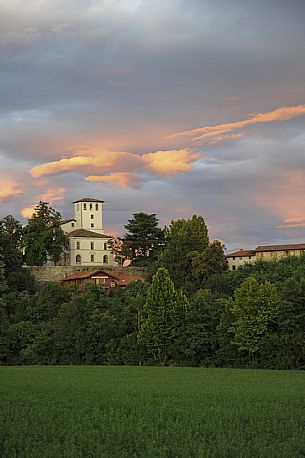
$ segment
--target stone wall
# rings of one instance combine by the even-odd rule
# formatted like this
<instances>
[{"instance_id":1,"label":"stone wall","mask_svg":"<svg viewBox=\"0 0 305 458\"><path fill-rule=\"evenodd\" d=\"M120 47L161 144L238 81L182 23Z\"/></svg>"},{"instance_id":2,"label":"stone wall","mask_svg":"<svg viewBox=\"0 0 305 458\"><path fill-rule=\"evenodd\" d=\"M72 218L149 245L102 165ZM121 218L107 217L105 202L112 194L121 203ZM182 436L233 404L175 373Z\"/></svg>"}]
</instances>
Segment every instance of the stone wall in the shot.
<instances>
[{"instance_id":1,"label":"stone wall","mask_svg":"<svg viewBox=\"0 0 305 458\"><path fill-rule=\"evenodd\" d=\"M38 285L42 285L49 282L60 282L64 277L72 274L78 272L89 271L93 271L98 269L98 267L64 266L33 266L29 267L24 267L32 272L35 278ZM107 268L102 267L101 265L101 269L109 272L111 271L115 273L116 270L124 270L131 274L138 274L147 277L147 272L145 269L137 267L125 267L107 266Z\"/></svg>"}]
</instances>

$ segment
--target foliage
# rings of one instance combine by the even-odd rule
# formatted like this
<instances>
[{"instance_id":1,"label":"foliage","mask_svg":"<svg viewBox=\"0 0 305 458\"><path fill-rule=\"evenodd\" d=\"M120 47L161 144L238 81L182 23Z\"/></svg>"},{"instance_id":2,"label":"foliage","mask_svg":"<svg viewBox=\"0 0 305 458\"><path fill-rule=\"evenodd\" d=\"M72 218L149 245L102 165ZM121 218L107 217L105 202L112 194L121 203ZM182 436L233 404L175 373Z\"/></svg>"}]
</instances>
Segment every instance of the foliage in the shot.
<instances>
[{"instance_id":1,"label":"foliage","mask_svg":"<svg viewBox=\"0 0 305 458\"><path fill-rule=\"evenodd\" d=\"M200 287L200 282L195 279L193 275L192 258L205 252L209 243L207 227L203 217L194 215L191 219L173 221L167 231L166 236L166 246L160 256L159 262L160 266L165 267L169 272L171 278L174 283L176 288L182 288L184 292L188 294L193 292Z\"/></svg>"},{"instance_id":2,"label":"foliage","mask_svg":"<svg viewBox=\"0 0 305 458\"><path fill-rule=\"evenodd\" d=\"M6 291L8 287L7 282L5 276L5 272L4 263L3 263L0 258L0 294L5 291Z\"/></svg>"},{"instance_id":3,"label":"foliage","mask_svg":"<svg viewBox=\"0 0 305 458\"><path fill-rule=\"evenodd\" d=\"M164 365L174 359L175 353L177 353L176 344L184 329L186 312L188 305L188 301L181 291L176 291L173 283L168 275L168 271L164 268L159 268L157 272L153 278L147 294L147 299L144 308L144 312L141 326L139 334L139 341L146 347L149 354L153 356L154 360Z\"/></svg>"},{"instance_id":4,"label":"foliage","mask_svg":"<svg viewBox=\"0 0 305 458\"><path fill-rule=\"evenodd\" d=\"M124 226L127 232L122 239L123 243L122 250L129 253L129 257L138 264L147 263L148 257L150 261L156 257L164 243L164 231L158 227L158 220L155 214L148 214L141 212L133 214L133 219L128 220L128 224Z\"/></svg>"},{"instance_id":5,"label":"foliage","mask_svg":"<svg viewBox=\"0 0 305 458\"><path fill-rule=\"evenodd\" d=\"M22 240L23 230L20 222L16 220L13 216L9 215L0 221L0 249L3 259L6 273L15 272L21 268L23 262L22 257Z\"/></svg>"},{"instance_id":6,"label":"foliage","mask_svg":"<svg viewBox=\"0 0 305 458\"><path fill-rule=\"evenodd\" d=\"M215 275L224 273L227 269L227 264L223 249L223 245L218 241L214 241L210 244L209 244L203 252L199 252L197 251L192 254L192 274L197 284L201 286L205 286L207 281L210 277Z\"/></svg>"},{"instance_id":7,"label":"foliage","mask_svg":"<svg viewBox=\"0 0 305 458\"><path fill-rule=\"evenodd\" d=\"M275 318L279 311L280 305L280 298L274 285L268 283L260 284L253 278L249 276L235 292L231 310L234 317L234 321L228 331L233 333L233 343L237 346L239 350L244 350L252 354L258 351L260 347L261 336L266 333L270 324Z\"/></svg>"},{"instance_id":8,"label":"foliage","mask_svg":"<svg viewBox=\"0 0 305 458\"><path fill-rule=\"evenodd\" d=\"M63 251L67 248L68 240L61 227L61 214L49 206L46 202L39 201L41 202L36 206L32 217L28 222L24 230L25 260L27 264L32 266L37 265L37 266L45 264L48 259L52 260L56 265L61 258Z\"/></svg>"}]
</instances>

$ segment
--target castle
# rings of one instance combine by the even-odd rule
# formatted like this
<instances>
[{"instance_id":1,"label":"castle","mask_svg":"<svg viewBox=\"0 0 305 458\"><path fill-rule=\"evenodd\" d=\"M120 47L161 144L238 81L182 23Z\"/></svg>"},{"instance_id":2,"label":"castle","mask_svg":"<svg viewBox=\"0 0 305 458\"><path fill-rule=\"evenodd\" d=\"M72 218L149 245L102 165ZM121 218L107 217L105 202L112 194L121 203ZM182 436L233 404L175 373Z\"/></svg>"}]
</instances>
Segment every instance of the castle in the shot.
<instances>
[{"instance_id":1,"label":"castle","mask_svg":"<svg viewBox=\"0 0 305 458\"><path fill-rule=\"evenodd\" d=\"M88 198L84 198L74 202L74 218L61 221L61 229L65 232L69 239L69 247L63 259L63 264L73 266L91 266L91 267L111 265L113 263L112 244L112 237L104 234L103 225L103 200Z\"/></svg>"}]
</instances>

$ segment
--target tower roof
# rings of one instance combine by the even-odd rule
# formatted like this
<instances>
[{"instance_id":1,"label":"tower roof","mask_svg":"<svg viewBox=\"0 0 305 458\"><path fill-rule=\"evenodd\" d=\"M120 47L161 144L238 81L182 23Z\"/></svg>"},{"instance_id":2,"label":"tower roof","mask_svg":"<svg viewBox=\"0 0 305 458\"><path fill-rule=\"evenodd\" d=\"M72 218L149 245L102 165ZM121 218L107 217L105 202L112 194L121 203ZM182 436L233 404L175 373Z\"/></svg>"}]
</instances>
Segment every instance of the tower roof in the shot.
<instances>
[{"instance_id":1,"label":"tower roof","mask_svg":"<svg viewBox=\"0 0 305 458\"><path fill-rule=\"evenodd\" d=\"M94 202L102 203L106 202L103 200L92 198L83 198L78 200L73 202L73 203L86 202Z\"/></svg>"}]
</instances>

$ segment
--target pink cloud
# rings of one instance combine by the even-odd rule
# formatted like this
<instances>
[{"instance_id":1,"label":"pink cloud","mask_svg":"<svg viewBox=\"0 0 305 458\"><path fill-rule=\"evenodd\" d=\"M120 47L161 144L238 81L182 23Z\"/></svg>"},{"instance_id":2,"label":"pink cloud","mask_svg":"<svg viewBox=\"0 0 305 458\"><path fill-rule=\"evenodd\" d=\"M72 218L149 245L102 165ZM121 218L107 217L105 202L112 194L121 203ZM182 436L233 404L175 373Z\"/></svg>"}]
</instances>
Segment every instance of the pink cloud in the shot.
<instances>
[{"instance_id":1,"label":"pink cloud","mask_svg":"<svg viewBox=\"0 0 305 458\"><path fill-rule=\"evenodd\" d=\"M36 178L38 177L52 175L64 172L78 171L87 175L86 181L98 181L111 182L120 186L129 186L139 182L139 178L135 180L135 174L144 173L149 173L156 176L163 175L171 175L191 170L193 162L199 159L200 155L188 149L182 149L180 150L171 150L159 151L143 154L142 155L128 152L121 152L104 150L100 151L95 150L78 152L70 157L60 159L33 167L31 171L32 176ZM102 172L101 176L96 172Z\"/></svg>"},{"instance_id":2,"label":"pink cloud","mask_svg":"<svg viewBox=\"0 0 305 458\"><path fill-rule=\"evenodd\" d=\"M214 137L218 137L230 132L255 124L289 120L298 116L305 115L305 105L299 105L295 106L281 107L268 112L250 114L248 119L220 124L202 127L190 130L179 132L172 135L168 138L191 137L193 141L200 141Z\"/></svg>"}]
</instances>

